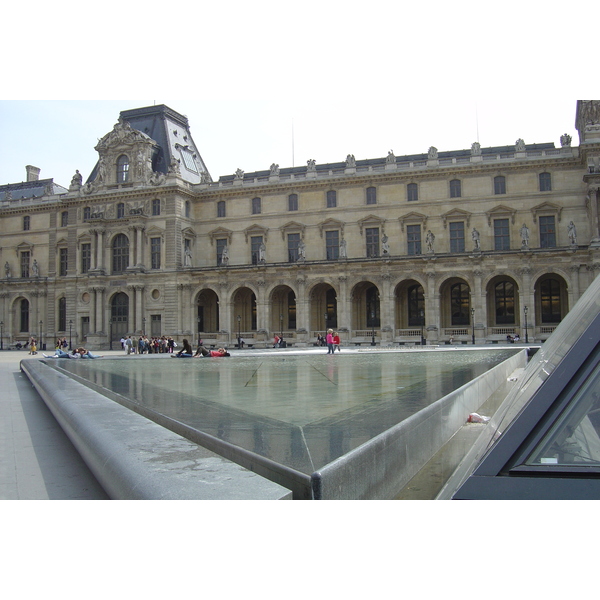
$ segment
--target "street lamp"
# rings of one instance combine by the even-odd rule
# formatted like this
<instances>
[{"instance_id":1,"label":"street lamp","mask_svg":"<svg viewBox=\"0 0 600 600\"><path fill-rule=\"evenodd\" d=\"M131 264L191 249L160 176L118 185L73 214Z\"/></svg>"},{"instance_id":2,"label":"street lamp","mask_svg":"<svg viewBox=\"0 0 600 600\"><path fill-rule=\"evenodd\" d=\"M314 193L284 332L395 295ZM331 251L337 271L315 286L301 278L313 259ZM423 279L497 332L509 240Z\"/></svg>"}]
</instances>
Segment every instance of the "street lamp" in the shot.
<instances>
[{"instance_id":1,"label":"street lamp","mask_svg":"<svg viewBox=\"0 0 600 600\"><path fill-rule=\"evenodd\" d=\"M146 335L145 334L145 327L146 319L144 316L142 319L142 336Z\"/></svg>"},{"instance_id":2,"label":"street lamp","mask_svg":"<svg viewBox=\"0 0 600 600\"><path fill-rule=\"evenodd\" d=\"M0 350L3 350L3 328L4 322L2 321L0 321Z\"/></svg>"},{"instance_id":3,"label":"street lamp","mask_svg":"<svg viewBox=\"0 0 600 600\"><path fill-rule=\"evenodd\" d=\"M527 322L528 308L527 306L524 307L525 325L525 341L527 345L528 343L528 326Z\"/></svg>"},{"instance_id":4,"label":"street lamp","mask_svg":"<svg viewBox=\"0 0 600 600\"><path fill-rule=\"evenodd\" d=\"M237 316L238 326L238 348L241 349L241 315L239 315Z\"/></svg>"},{"instance_id":5,"label":"street lamp","mask_svg":"<svg viewBox=\"0 0 600 600\"><path fill-rule=\"evenodd\" d=\"M474 319L475 309L473 308L471 308L471 312L472 328L472 342L474 346L475 344L475 340L474 323Z\"/></svg>"},{"instance_id":6,"label":"street lamp","mask_svg":"<svg viewBox=\"0 0 600 600\"><path fill-rule=\"evenodd\" d=\"M420 311L421 331L421 344L422 346L425 345L425 340L423 335L424 323L424 312L422 308Z\"/></svg>"},{"instance_id":7,"label":"street lamp","mask_svg":"<svg viewBox=\"0 0 600 600\"><path fill-rule=\"evenodd\" d=\"M72 350L72 320L69 320L69 350Z\"/></svg>"},{"instance_id":8,"label":"street lamp","mask_svg":"<svg viewBox=\"0 0 600 600\"><path fill-rule=\"evenodd\" d=\"M280 337L282 340L283 336L283 314L280 314Z\"/></svg>"},{"instance_id":9,"label":"street lamp","mask_svg":"<svg viewBox=\"0 0 600 600\"><path fill-rule=\"evenodd\" d=\"M43 322L41 319L39 323L40 327L40 334L39 347L40 351L43 350L43 344L42 346L43 338Z\"/></svg>"}]
</instances>

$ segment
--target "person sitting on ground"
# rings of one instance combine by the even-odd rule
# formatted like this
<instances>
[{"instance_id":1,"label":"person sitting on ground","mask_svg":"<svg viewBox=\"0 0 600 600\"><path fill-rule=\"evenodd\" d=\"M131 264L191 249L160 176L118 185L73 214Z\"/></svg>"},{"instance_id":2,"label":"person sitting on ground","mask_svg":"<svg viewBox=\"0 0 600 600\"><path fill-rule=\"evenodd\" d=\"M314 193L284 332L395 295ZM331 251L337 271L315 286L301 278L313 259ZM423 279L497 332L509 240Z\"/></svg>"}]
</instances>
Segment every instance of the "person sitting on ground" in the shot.
<instances>
[{"instance_id":1,"label":"person sitting on ground","mask_svg":"<svg viewBox=\"0 0 600 600\"><path fill-rule=\"evenodd\" d=\"M514 343L514 338L509 334L507 334L506 339L508 343Z\"/></svg>"},{"instance_id":2,"label":"person sitting on ground","mask_svg":"<svg viewBox=\"0 0 600 600\"><path fill-rule=\"evenodd\" d=\"M92 359L101 358L101 356L95 355L93 354L88 350L82 347L78 347L75 352L77 352L80 356L83 359L87 358Z\"/></svg>"},{"instance_id":3,"label":"person sitting on ground","mask_svg":"<svg viewBox=\"0 0 600 600\"><path fill-rule=\"evenodd\" d=\"M77 359L82 358L81 354L79 353L77 349L73 350L72 353L69 353L57 348L54 355L49 355L43 354L44 357L49 358L56 358Z\"/></svg>"},{"instance_id":4,"label":"person sitting on ground","mask_svg":"<svg viewBox=\"0 0 600 600\"><path fill-rule=\"evenodd\" d=\"M193 351L189 342L185 337L182 343L182 349L178 353L170 355L173 357L182 358L193 357Z\"/></svg>"},{"instance_id":5,"label":"person sitting on ground","mask_svg":"<svg viewBox=\"0 0 600 600\"><path fill-rule=\"evenodd\" d=\"M204 357L230 357L230 353L223 348L219 348L218 350L208 350L203 346L199 346L197 351L194 357L201 355Z\"/></svg>"}]
</instances>

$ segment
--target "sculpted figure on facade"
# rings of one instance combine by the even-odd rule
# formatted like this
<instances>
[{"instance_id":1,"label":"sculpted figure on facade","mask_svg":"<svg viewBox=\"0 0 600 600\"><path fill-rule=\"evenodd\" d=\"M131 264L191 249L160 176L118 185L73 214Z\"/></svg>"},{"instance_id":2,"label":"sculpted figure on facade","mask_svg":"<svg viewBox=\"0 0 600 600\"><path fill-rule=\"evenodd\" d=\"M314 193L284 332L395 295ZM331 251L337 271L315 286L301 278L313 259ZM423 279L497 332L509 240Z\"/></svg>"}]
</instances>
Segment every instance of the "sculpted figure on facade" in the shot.
<instances>
[{"instance_id":1,"label":"sculpted figure on facade","mask_svg":"<svg viewBox=\"0 0 600 600\"><path fill-rule=\"evenodd\" d=\"M428 252L433 253L434 251L434 246L435 236L430 229L429 231L428 229L425 240L428 251Z\"/></svg>"},{"instance_id":2,"label":"sculpted figure on facade","mask_svg":"<svg viewBox=\"0 0 600 600\"><path fill-rule=\"evenodd\" d=\"M79 171L80 170L76 170L76 173L73 175L70 186L70 189L74 189L76 190L82 187L82 176Z\"/></svg>"},{"instance_id":3,"label":"sculpted figure on facade","mask_svg":"<svg viewBox=\"0 0 600 600\"><path fill-rule=\"evenodd\" d=\"M172 158L168 170L169 174L180 175L180 164L178 159Z\"/></svg>"},{"instance_id":4,"label":"sculpted figure on facade","mask_svg":"<svg viewBox=\"0 0 600 600\"><path fill-rule=\"evenodd\" d=\"M394 154L393 150L390 150L386 158L386 164L396 164L396 158Z\"/></svg>"},{"instance_id":5,"label":"sculpted figure on facade","mask_svg":"<svg viewBox=\"0 0 600 600\"><path fill-rule=\"evenodd\" d=\"M515 150L518 152L524 152L526 149L525 143L523 139L520 138L516 141L515 146Z\"/></svg>"},{"instance_id":6,"label":"sculpted figure on facade","mask_svg":"<svg viewBox=\"0 0 600 600\"><path fill-rule=\"evenodd\" d=\"M342 238L339 245L339 258L347 259L347 244L346 240Z\"/></svg>"},{"instance_id":7,"label":"sculpted figure on facade","mask_svg":"<svg viewBox=\"0 0 600 600\"><path fill-rule=\"evenodd\" d=\"M437 159L438 157L438 151L436 147L431 146L428 151L428 159Z\"/></svg>"},{"instance_id":8,"label":"sculpted figure on facade","mask_svg":"<svg viewBox=\"0 0 600 600\"><path fill-rule=\"evenodd\" d=\"M244 176L244 171L239 168L237 168L235 174L235 178L233 178L237 181L239 181L243 180Z\"/></svg>"},{"instance_id":9,"label":"sculpted figure on facade","mask_svg":"<svg viewBox=\"0 0 600 600\"><path fill-rule=\"evenodd\" d=\"M5 278L11 278L11 268L7 260L4 267L5 271Z\"/></svg>"},{"instance_id":10,"label":"sculpted figure on facade","mask_svg":"<svg viewBox=\"0 0 600 600\"><path fill-rule=\"evenodd\" d=\"M309 159L307 162L307 172L315 172L316 170L316 161L313 159Z\"/></svg>"},{"instance_id":11,"label":"sculpted figure on facade","mask_svg":"<svg viewBox=\"0 0 600 600\"><path fill-rule=\"evenodd\" d=\"M205 171L204 170L201 174L201 183L206 184L210 183L213 181L212 180L209 173Z\"/></svg>"},{"instance_id":12,"label":"sculpted figure on facade","mask_svg":"<svg viewBox=\"0 0 600 600\"><path fill-rule=\"evenodd\" d=\"M259 248L258 257L259 262L264 264L266 261L266 246L264 242L264 241L260 244Z\"/></svg>"},{"instance_id":13,"label":"sculpted figure on facade","mask_svg":"<svg viewBox=\"0 0 600 600\"><path fill-rule=\"evenodd\" d=\"M274 163L272 163L270 167L270 176L279 176L280 172L280 169L278 164Z\"/></svg>"},{"instance_id":14,"label":"sculpted figure on facade","mask_svg":"<svg viewBox=\"0 0 600 600\"><path fill-rule=\"evenodd\" d=\"M228 266L229 262L229 256L228 245L225 245L222 250L221 256L220 259L220 264L223 266Z\"/></svg>"},{"instance_id":15,"label":"sculpted figure on facade","mask_svg":"<svg viewBox=\"0 0 600 600\"><path fill-rule=\"evenodd\" d=\"M473 228L472 233L472 237L474 244L474 250L478 252L481 248L480 247L480 234L476 228Z\"/></svg>"},{"instance_id":16,"label":"sculpted figure on facade","mask_svg":"<svg viewBox=\"0 0 600 600\"><path fill-rule=\"evenodd\" d=\"M561 147L570 147L572 139L570 135L566 133L564 133L560 138Z\"/></svg>"},{"instance_id":17,"label":"sculpted figure on facade","mask_svg":"<svg viewBox=\"0 0 600 600\"><path fill-rule=\"evenodd\" d=\"M32 266L32 269L33 277L39 277L39 266L37 262L38 261L34 259Z\"/></svg>"},{"instance_id":18,"label":"sculpted figure on facade","mask_svg":"<svg viewBox=\"0 0 600 600\"><path fill-rule=\"evenodd\" d=\"M300 240L298 244L298 261L302 262L306 260L306 248L305 244L303 240Z\"/></svg>"},{"instance_id":19,"label":"sculpted figure on facade","mask_svg":"<svg viewBox=\"0 0 600 600\"><path fill-rule=\"evenodd\" d=\"M348 154L346 158L346 168L355 168L356 166L355 156L351 154Z\"/></svg>"},{"instance_id":20,"label":"sculpted figure on facade","mask_svg":"<svg viewBox=\"0 0 600 600\"><path fill-rule=\"evenodd\" d=\"M523 224L520 230L521 242L522 249L526 249L529 247L529 243L530 231L526 224Z\"/></svg>"},{"instance_id":21,"label":"sculpted figure on facade","mask_svg":"<svg viewBox=\"0 0 600 600\"><path fill-rule=\"evenodd\" d=\"M191 267L192 265L192 254L190 249L189 246L185 248L184 255L184 267Z\"/></svg>"},{"instance_id":22,"label":"sculpted figure on facade","mask_svg":"<svg viewBox=\"0 0 600 600\"><path fill-rule=\"evenodd\" d=\"M385 256L389 256L390 253L389 240L388 236L384 233L382 237L382 256L387 257Z\"/></svg>"},{"instance_id":23,"label":"sculpted figure on facade","mask_svg":"<svg viewBox=\"0 0 600 600\"><path fill-rule=\"evenodd\" d=\"M567 227L570 244L574 246L577 245L577 237L576 226L575 226L573 221L570 221L569 225Z\"/></svg>"},{"instance_id":24,"label":"sculpted figure on facade","mask_svg":"<svg viewBox=\"0 0 600 600\"><path fill-rule=\"evenodd\" d=\"M478 142L474 142L471 146L471 155L474 156L479 156L482 154L481 149L480 143Z\"/></svg>"},{"instance_id":25,"label":"sculpted figure on facade","mask_svg":"<svg viewBox=\"0 0 600 600\"><path fill-rule=\"evenodd\" d=\"M166 177L163 173L157 172L152 172L152 173L149 179L149 183L152 185L157 186L163 184L166 178Z\"/></svg>"}]
</instances>

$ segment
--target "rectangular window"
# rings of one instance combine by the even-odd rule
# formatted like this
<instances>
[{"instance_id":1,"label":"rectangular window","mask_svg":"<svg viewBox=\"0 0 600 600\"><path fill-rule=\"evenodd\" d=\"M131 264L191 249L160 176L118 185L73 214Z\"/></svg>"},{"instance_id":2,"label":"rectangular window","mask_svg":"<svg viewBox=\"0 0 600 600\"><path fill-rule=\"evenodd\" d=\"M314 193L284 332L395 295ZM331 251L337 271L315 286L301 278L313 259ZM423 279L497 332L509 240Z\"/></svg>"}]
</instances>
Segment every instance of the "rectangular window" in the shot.
<instances>
[{"instance_id":1,"label":"rectangular window","mask_svg":"<svg viewBox=\"0 0 600 600\"><path fill-rule=\"evenodd\" d=\"M30 216L24 216L23 219L23 230L25 231L29 231L31 222Z\"/></svg>"},{"instance_id":2,"label":"rectangular window","mask_svg":"<svg viewBox=\"0 0 600 600\"><path fill-rule=\"evenodd\" d=\"M217 217L220 218L225 218L226 216L226 205L225 201L218 201L217 204Z\"/></svg>"},{"instance_id":3,"label":"rectangular window","mask_svg":"<svg viewBox=\"0 0 600 600\"><path fill-rule=\"evenodd\" d=\"M546 172L539 174L539 189L541 192L546 191L552 191L551 178L551 174Z\"/></svg>"},{"instance_id":4,"label":"rectangular window","mask_svg":"<svg viewBox=\"0 0 600 600\"><path fill-rule=\"evenodd\" d=\"M216 241L217 265L221 265L223 262L223 255L227 246L227 241L226 237L221 239L217 239Z\"/></svg>"},{"instance_id":5,"label":"rectangular window","mask_svg":"<svg viewBox=\"0 0 600 600\"><path fill-rule=\"evenodd\" d=\"M85 339L89 333L90 327L90 320L89 316L83 316L85 317L81 317L81 336Z\"/></svg>"},{"instance_id":6,"label":"rectangular window","mask_svg":"<svg viewBox=\"0 0 600 600\"><path fill-rule=\"evenodd\" d=\"M510 248L509 223L509 219L494 219L494 250L509 250Z\"/></svg>"},{"instance_id":7,"label":"rectangular window","mask_svg":"<svg viewBox=\"0 0 600 600\"><path fill-rule=\"evenodd\" d=\"M327 260L337 260L339 257L339 233L338 229L333 231L326 231L326 256Z\"/></svg>"},{"instance_id":8,"label":"rectangular window","mask_svg":"<svg viewBox=\"0 0 600 600\"><path fill-rule=\"evenodd\" d=\"M411 183L407 185L407 200L410 202L414 201L418 201L418 188L417 184L413 183Z\"/></svg>"},{"instance_id":9,"label":"rectangular window","mask_svg":"<svg viewBox=\"0 0 600 600\"><path fill-rule=\"evenodd\" d=\"M298 211L298 195L296 194L290 194L288 197L288 211Z\"/></svg>"},{"instance_id":10,"label":"rectangular window","mask_svg":"<svg viewBox=\"0 0 600 600\"><path fill-rule=\"evenodd\" d=\"M81 273L88 273L91 267L91 243L84 243L81 247Z\"/></svg>"},{"instance_id":11,"label":"rectangular window","mask_svg":"<svg viewBox=\"0 0 600 600\"><path fill-rule=\"evenodd\" d=\"M260 214L261 212L261 199L262 198L256 197L252 199L252 214Z\"/></svg>"},{"instance_id":12,"label":"rectangular window","mask_svg":"<svg viewBox=\"0 0 600 600\"><path fill-rule=\"evenodd\" d=\"M60 248L60 254L59 258L60 262L59 267L59 276L67 276L68 268L68 248Z\"/></svg>"},{"instance_id":13,"label":"rectangular window","mask_svg":"<svg viewBox=\"0 0 600 600\"><path fill-rule=\"evenodd\" d=\"M450 197L452 198L456 198L461 197L462 193L461 188L461 181L456 179L451 181L450 182Z\"/></svg>"},{"instance_id":14,"label":"rectangular window","mask_svg":"<svg viewBox=\"0 0 600 600\"><path fill-rule=\"evenodd\" d=\"M61 214L61 225L62 227L66 227L68 224L68 211L63 211Z\"/></svg>"},{"instance_id":15,"label":"rectangular window","mask_svg":"<svg viewBox=\"0 0 600 600\"><path fill-rule=\"evenodd\" d=\"M552 248L556 247L556 241L555 216L542 216L539 218L540 232L540 248Z\"/></svg>"},{"instance_id":16,"label":"rectangular window","mask_svg":"<svg viewBox=\"0 0 600 600\"><path fill-rule=\"evenodd\" d=\"M161 237L154 237L150 239L151 265L151 269L161 269Z\"/></svg>"},{"instance_id":17,"label":"rectangular window","mask_svg":"<svg viewBox=\"0 0 600 600\"><path fill-rule=\"evenodd\" d=\"M379 228L365 228L366 250L366 254L367 258L378 257L380 248L379 247Z\"/></svg>"},{"instance_id":18,"label":"rectangular window","mask_svg":"<svg viewBox=\"0 0 600 600\"><path fill-rule=\"evenodd\" d=\"M421 225L407 225L407 233L408 255L421 255Z\"/></svg>"},{"instance_id":19,"label":"rectangular window","mask_svg":"<svg viewBox=\"0 0 600 600\"><path fill-rule=\"evenodd\" d=\"M117 218L124 218L125 214L125 204L123 203L118 203L117 206Z\"/></svg>"},{"instance_id":20,"label":"rectangular window","mask_svg":"<svg viewBox=\"0 0 600 600\"><path fill-rule=\"evenodd\" d=\"M371 204L376 204L377 202L377 191L375 187L368 187L366 191L366 204L370 205Z\"/></svg>"},{"instance_id":21,"label":"rectangular window","mask_svg":"<svg viewBox=\"0 0 600 600\"><path fill-rule=\"evenodd\" d=\"M21 278L27 278L31 275L29 274L30 262L30 251L24 251L20 255Z\"/></svg>"},{"instance_id":22,"label":"rectangular window","mask_svg":"<svg viewBox=\"0 0 600 600\"><path fill-rule=\"evenodd\" d=\"M506 194L506 181L504 176L498 176L494 178L494 193L495 195L499 195Z\"/></svg>"},{"instance_id":23,"label":"rectangular window","mask_svg":"<svg viewBox=\"0 0 600 600\"><path fill-rule=\"evenodd\" d=\"M465 241L464 226L464 222L452 222L449 224L450 238L450 252L456 253L465 251Z\"/></svg>"},{"instance_id":24,"label":"rectangular window","mask_svg":"<svg viewBox=\"0 0 600 600\"><path fill-rule=\"evenodd\" d=\"M160 337L162 334L162 320L160 314L154 314L150 316L151 320L151 329L150 333L151 337Z\"/></svg>"},{"instance_id":25,"label":"rectangular window","mask_svg":"<svg viewBox=\"0 0 600 600\"><path fill-rule=\"evenodd\" d=\"M261 246L263 243L263 236L252 236L251 239L251 260L252 264L259 264L261 255Z\"/></svg>"},{"instance_id":26,"label":"rectangular window","mask_svg":"<svg viewBox=\"0 0 600 600\"><path fill-rule=\"evenodd\" d=\"M288 236L288 262L292 263L297 262L299 257L298 248L300 241L300 233L289 233Z\"/></svg>"},{"instance_id":27,"label":"rectangular window","mask_svg":"<svg viewBox=\"0 0 600 600\"><path fill-rule=\"evenodd\" d=\"M161 210L161 206L160 199L153 199L152 202L152 216L160 216Z\"/></svg>"},{"instance_id":28,"label":"rectangular window","mask_svg":"<svg viewBox=\"0 0 600 600\"><path fill-rule=\"evenodd\" d=\"M326 204L327 208L333 208L337 206L337 193L335 190L331 190L327 192L326 197Z\"/></svg>"}]
</instances>

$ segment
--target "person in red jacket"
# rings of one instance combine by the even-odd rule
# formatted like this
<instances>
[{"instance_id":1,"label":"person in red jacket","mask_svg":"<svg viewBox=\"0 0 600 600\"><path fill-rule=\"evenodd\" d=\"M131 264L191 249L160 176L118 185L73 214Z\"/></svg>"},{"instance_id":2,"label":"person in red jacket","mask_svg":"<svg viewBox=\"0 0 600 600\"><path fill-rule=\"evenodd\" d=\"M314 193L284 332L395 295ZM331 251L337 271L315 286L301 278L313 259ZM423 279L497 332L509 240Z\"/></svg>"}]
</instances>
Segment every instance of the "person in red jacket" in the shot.
<instances>
[{"instance_id":1,"label":"person in red jacket","mask_svg":"<svg viewBox=\"0 0 600 600\"><path fill-rule=\"evenodd\" d=\"M340 338L338 332L335 332L333 336L333 347L334 353L336 349L339 351L341 351L340 346Z\"/></svg>"},{"instance_id":2,"label":"person in red jacket","mask_svg":"<svg viewBox=\"0 0 600 600\"><path fill-rule=\"evenodd\" d=\"M204 357L230 357L230 353L227 352L224 348L220 348L217 350L209 350L202 346L199 346L196 352L195 357L200 355L200 354Z\"/></svg>"}]
</instances>

